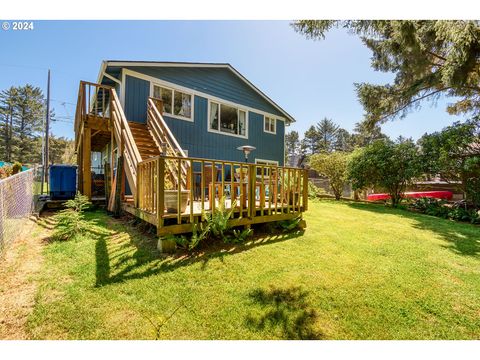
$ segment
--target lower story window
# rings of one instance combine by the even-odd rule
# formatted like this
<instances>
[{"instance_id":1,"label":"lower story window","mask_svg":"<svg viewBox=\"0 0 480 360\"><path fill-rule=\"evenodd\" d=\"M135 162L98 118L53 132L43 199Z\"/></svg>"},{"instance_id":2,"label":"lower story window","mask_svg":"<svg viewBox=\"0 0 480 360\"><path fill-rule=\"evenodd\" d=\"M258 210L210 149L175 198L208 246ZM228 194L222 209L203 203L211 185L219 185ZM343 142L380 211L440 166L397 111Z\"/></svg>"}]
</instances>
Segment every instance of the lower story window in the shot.
<instances>
[{"instance_id":1,"label":"lower story window","mask_svg":"<svg viewBox=\"0 0 480 360\"><path fill-rule=\"evenodd\" d=\"M246 118L246 111L237 108L229 105L221 104L213 102L210 102L210 109L209 128L212 130L234 135L246 136L247 119Z\"/></svg>"}]
</instances>

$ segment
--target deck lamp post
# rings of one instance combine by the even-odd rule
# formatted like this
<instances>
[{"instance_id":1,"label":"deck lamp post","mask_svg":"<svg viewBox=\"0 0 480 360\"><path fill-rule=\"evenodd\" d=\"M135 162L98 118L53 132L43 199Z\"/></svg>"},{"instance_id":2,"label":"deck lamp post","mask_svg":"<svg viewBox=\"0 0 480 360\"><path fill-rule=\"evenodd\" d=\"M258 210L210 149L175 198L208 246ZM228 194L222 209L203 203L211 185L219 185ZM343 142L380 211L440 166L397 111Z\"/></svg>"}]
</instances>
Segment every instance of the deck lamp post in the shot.
<instances>
[{"instance_id":1,"label":"deck lamp post","mask_svg":"<svg viewBox=\"0 0 480 360\"><path fill-rule=\"evenodd\" d=\"M245 162L248 163L248 155L253 151L257 148L256 147L248 145L243 145L245 146L240 146L236 149L242 151L243 151L245 158Z\"/></svg>"}]
</instances>

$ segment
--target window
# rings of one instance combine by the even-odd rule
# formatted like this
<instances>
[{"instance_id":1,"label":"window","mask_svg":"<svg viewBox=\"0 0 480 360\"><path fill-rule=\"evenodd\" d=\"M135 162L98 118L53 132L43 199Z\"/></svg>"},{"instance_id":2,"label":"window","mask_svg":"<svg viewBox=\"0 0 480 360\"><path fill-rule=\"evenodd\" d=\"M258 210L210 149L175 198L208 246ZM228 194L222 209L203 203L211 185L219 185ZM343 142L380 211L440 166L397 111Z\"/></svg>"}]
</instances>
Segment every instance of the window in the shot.
<instances>
[{"instance_id":1,"label":"window","mask_svg":"<svg viewBox=\"0 0 480 360\"><path fill-rule=\"evenodd\" d=\"M229 105L221 104L214 102L210 102L209 129L215 131L233 135L237 135L246 137L247 126L246 111L237 108Z\"/></svg>"},{"instance_id":2,"label":"window","mask_svg":"<svg viewBox=\"0 0 480 360\"><path fill-rule=\"evenodd\" d=\"M266 132L275 134L276 132L276 119L268 116L265 116L264 119L264 131Z\"/></svg>"},{"instance_id":3,"label":"window","mask_svg":"<svg viewBox=\"0 0 480 360\"><path fill-rule=\"evenodd\" d=\"M168 114L188 119L192 119L192 95L182 92L182 91L165 88L154 84L153 89L153 97L163 100L164 114Z\"/></svg>"},{"instance_id":4,"label":"window","mask_svg":"<svg viewBox=\"0 0 480 360\"><path fill-rule=\"evenodd\" d=\"M255 159L255 164L260 165L264 165L268 167L265 167L264 170L264 177L270 177L271 174L270 173L271 168L269 167L268 166L278 166L278 161L268 160L259 159ZM261 178L262 170L261 172L262 168L258 166L256 170L257 178ZM273 171L275 171L274 168Z\"/></svg>"}]
</instances>

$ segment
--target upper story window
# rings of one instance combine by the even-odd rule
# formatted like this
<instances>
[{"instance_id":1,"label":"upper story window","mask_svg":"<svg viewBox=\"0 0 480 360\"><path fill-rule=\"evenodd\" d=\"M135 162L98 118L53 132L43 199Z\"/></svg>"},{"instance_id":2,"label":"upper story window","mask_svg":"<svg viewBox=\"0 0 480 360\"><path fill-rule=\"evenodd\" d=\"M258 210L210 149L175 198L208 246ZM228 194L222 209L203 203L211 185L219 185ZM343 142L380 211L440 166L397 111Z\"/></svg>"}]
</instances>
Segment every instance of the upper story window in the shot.
<instances>
[{"instance_id":1,"label":"upper story window","mask_svg":"<svg viewBox=\"0 0 480 360\"><path fill-rule=\"evenodd\" d=\"M163 100L164 113L189 120L192 120L192 95L178 90L167 88L162 86L154 85L153 88L153 97Z\"/></svg>"},{"instance_id":2,"label":"upper story window","mask_svg":"<svg viewBox=\"0 0 480 360\"><path fill-rule=\"evenodd\" d=\"M221 132L230 135L246 137L247 131L247 120L246 111L237 108L232 106L210 101L209 118L209 130Z\"/></svg>"},{"instance_id":3,"label":"upper story window","mask_svg":"<svg viewBox=\"0 0 480 360\"><path fill-rule=\"evenodd\" d=\"M276 134L276 119L268 116L264 116L264 131L269 133Z\"/></svg>"}]
</instances>

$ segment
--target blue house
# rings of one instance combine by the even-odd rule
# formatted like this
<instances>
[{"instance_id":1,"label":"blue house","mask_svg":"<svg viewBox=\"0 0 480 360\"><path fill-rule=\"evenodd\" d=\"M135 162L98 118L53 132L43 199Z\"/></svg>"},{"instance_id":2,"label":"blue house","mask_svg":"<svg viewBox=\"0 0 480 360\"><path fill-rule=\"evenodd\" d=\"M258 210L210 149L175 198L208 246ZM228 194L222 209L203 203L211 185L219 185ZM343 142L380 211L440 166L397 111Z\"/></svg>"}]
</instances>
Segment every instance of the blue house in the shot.
<instances>
[{"instance_id":1,"label":"blue house","mask_svg":"<svg viewBox=\"0 0 480 360\"><path fill-rule=\"evenodd\" d=\"M75 140L79 170L79 191L88 196L107 195L109 210L122 209L156 226L158 234L190 232L198 222L204 221L204 211L212 211L224 201L226 207L233 209L231 226L249 226L260 222L277 221L296 218L307 209L308 176L303 169L284 166L285 150L285 127L295 120L290 115L237 71L230 64L162 62L121 61L108 60L102 63L96 84L81 80L75 119ZM93 159L100 159L101 166L92 167ZM254 149L246 160L247 148Z\"/></svg>"},{"instance_id":2,"label":"blue house","mask_svg":"<svg viewBox=\"0 0 480 360\"><path fill-rule=\"evenodd\" d=\"M284 165L284 146L285 126L295 121L290 115L237 71L230 64L214 63L187 63L127 61L103 61L97 82L115 87L128 121L145 123L147 119L147 98L154 97L163 100L163 117L182 148L188 156L194 157L242 161L244 154L236 148L243 145L251 145L257 149L250 155L249 162Z\"/></svg>"}]
</instances>

